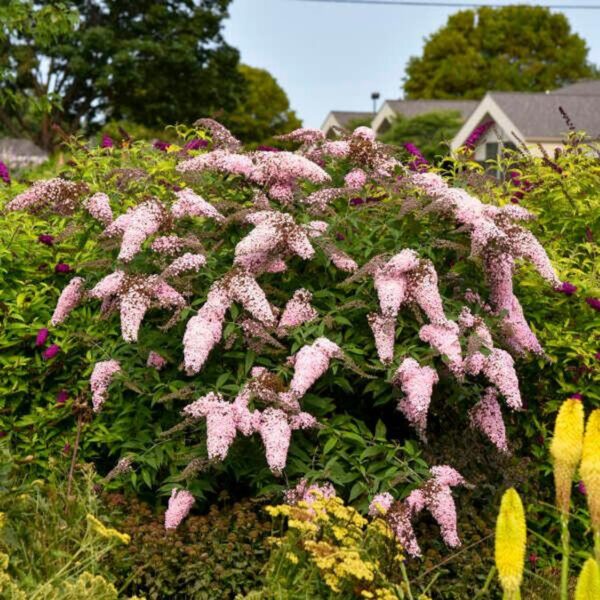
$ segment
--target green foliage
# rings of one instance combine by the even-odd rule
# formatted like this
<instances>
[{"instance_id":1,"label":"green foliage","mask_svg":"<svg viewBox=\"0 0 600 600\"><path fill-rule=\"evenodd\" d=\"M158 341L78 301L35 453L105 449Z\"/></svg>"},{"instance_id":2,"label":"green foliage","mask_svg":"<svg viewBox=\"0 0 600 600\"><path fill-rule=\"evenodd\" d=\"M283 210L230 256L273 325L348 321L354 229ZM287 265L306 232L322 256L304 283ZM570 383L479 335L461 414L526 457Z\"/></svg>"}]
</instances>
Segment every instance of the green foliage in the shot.
<instances>
[{"instance_id":1,"label":"green foliage","mask_svg":"<svg viewBox=\"0 0 600 600\"><path fill-rule=\"evenodd\" d=\"M265 144L272 141L273 136L287 133L301 126L301 122L291 108L285 91L281 88L276 79L265 70L244 65L240 65L239 70L244 79L246 86L246 92L240 99L235 109L226 115L222 120L234 134L251 146L255 144Z\"/></svg>"},{"instance_id":2,"label":"green foliage","mask_svg":"<svg viewBox=\"0 0 600 600\"><path fill-rule=\"evenodd\" d=\"M48 481L32 480L27 463L13 461L3 443L2 463L0 479L0 597L16 600L24 599L75 600L116 600L118 595L103 560L116 546L128 542L127 536L103 525L96 517L100 511L100 505L94 490L94 470L89 466L84 466L69 483L60 468L55 468Z\"/></svg>"},{"instance_id":3,"label":"green foliage","mask_svg":"<svg viewBox=\"0 0 600 600\"><path fill-rule=\"evenodd\" d=\"M244 92L244 81L238 70L239 53L222 39L221 30L230 0L205 0L200 3L185 1L174 2L147 0L133 3L127 0L92 1L70 0L60 3L35 3L29 0L10 0L0 11L0 79L1 101L0 122L12 135L31 137L44 148L52 149L57 140L49 124L58 122L67 132L77 132L82 124L89 131L94 130L102 119L127 120L155 128L170 123L194 120L204 114L233 109Z\"/></svg>"},{"instance_id":4,"label":"green foliage","mask_svg":"<svg viewBox=\"0 0 600 600\"><path fill-rule=\"evenodd\" d=\"M212 505L206 514L189 516L176 531L165 533L162 515L158 515L148 506L135 499L129 500L115 494L107 497L107 503L123 514L119 520L119 529L131 536L131 544L116 551L111 558L111 568L124 582L126 592L140 594L149 600L166 598L227 599L246 593L257 586L267 555L265 540L271 529L271 522L262 512L261 504L255 501L243 500L234 503L228 502L225 494L221 496L219 504Z\"/></svg>"},{"instance_id":5,"label":"green foliage","mask_svg":"<svg viewBox=\"0 0 600 600\"><path fill-rule=\"evenodd\" d=\"M572 31L567 19L562 13L552 13L549 8L521 5L520 6L488 7L462 11L450 16L445 26L427 38L421 57L411 57L407 67L404 88L407 98L481 98L488 90L509 91L543 91L550 90L581 79L597 76L598 72L587 60L588 50L583 39Z\"/></svg>"},{"instance_id":6,"label":"green foliage","mask_svg":"<svg viewBox=\"0 0 600 600\"><path fill-rule=\"evenodd\" d=\"M451 140L461 127L462 121L460 113L453 111L441 111L428 113L409 118L400 115L394 119L389 130L380 137L383 142L396 145L401 147L408 142L415 144L427 160L431 161L447 154L448 148L443 146Z\"/></svg>"}]
</instances>

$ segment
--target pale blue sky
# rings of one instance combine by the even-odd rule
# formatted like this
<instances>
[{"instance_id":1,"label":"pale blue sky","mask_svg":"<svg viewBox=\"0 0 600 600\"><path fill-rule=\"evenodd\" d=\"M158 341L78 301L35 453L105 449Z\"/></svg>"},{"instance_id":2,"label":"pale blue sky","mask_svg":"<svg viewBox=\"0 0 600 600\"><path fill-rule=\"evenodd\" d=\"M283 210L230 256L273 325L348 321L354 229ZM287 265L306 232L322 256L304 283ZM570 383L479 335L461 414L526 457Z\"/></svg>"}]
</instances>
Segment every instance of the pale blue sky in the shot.
<instances>
[{"instance_id":1,"label":"pale blue sky","mask_svg":"<svg viewBox=\"0 0 600 600\"><path fill-rule=\"evenodd\" d=\"M226 22L225 35L227 41L239 49L244 63L269 70L286 91L294 108L307 126L319 127L329 110L371 110L371 91L380 91L382 99L400 97L402 79L408 58L421 52L424 38L444 24L448 16L460 9L399 6L372 6L316 3L293 0L234 0L230 9L230 19ZM592 62L600 63L600 10L566 11L573 29L587 41ZM600 0L578 0L577 4L596 3ZM562 0L563 4L576 0Z\"/></svg>"}]
</instances>

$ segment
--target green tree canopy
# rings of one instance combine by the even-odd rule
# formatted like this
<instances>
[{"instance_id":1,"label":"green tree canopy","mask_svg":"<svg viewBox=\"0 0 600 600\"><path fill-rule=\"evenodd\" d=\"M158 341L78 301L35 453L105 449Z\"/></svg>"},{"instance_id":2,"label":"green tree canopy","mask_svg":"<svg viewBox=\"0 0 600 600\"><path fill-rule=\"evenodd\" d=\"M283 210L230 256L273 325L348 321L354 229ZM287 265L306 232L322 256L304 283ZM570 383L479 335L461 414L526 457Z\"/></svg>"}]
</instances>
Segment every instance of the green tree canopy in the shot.
<instances>
[{"instance_id":1,"label":"green tree canopy","mask_svg":"<svg viewBox=\"0 0 600 600\"><path fill-rule=\"evenodd\" d=\"M244 81L238 70L239 53L222 39L221 28L231 0L66 0L61 4L52 1L8 0L0 10L0 119L5 129L15 135L27 135L46 148L51 148L54 140L49 127L49 122L58 122L66 131L92 130L107 119L128 120L151 127L182 121L190 122L199 117L233 109L244 92Z\"/></svg>"},{"instance_id":2,"label":"green tree canopy","mask_svg":"<svg viewBox=\"0 0 600 600\"><path fill-rule=\"evenodd\" d=\"M426 39L422 56L411 58L407 67L404 87L406 98L481 98L488 90L507 91L543 91L557 88L580 79L598 76L598 70L587 61L588 50L584 40L573 32L565 15L551 12L548 8L521 5L497 8L485 7L474 10L461 11L449 17L446 25Z\"/></svg>"},{"instance_id":3,"label":"green tree canopy","mask_svg":"<svg viewBox=\"0 0 600 600\"><path fill-rule=\"evenodd\" d=\"M245 65L239 65L239 73L243 76L246 86L246 94L240 98L234 111L230 114L223 116L222 121L246 144L266 143L276 135L286 133L301 126L301 122L290 107L289 99L274 77L265 70Z\"/></svg>"},{"instance_id":4,"label":"green tree canopy","mask_svg":"<svg viewBox=\"0 0 600 600\"><path fill-rule=\"evenodd\" d=\"M407 143L412 143L416 145L427 160L433 161L436 156L445 155L448 149L444 146L444 142L449 142L459 130L463 122L460 113L456 111L439 111L424 114L411 118L407 118L400 115L393 121L390 129L381 136L382 141L386 143L401 146Z\"/></svg>"}]
</instances>

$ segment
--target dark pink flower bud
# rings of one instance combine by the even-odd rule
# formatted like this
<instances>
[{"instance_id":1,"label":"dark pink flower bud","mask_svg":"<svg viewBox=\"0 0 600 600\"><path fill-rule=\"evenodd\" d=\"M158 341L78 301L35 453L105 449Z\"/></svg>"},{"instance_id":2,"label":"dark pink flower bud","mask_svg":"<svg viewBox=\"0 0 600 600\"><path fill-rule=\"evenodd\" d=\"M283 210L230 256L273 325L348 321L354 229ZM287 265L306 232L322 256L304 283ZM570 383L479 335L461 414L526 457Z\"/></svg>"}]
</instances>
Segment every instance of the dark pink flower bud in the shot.
<instances>
[{"instance_id":1,"label":"dark pink flower bud","mask_svg":"<svg viewBox=\"0 0 600 600\"><path fill-rule=\"evenodd\" d=\"M586 495L587 493L587 491L585 485L583 481L579 481L579 482L577 485L577 489L581 494Z\"/></svg>"},{"instance_id":2,"label":"dark pink flower bud","mask_svg":"<svg viewBox=\"0 0 600 600\"><path fill-rule=\"evenodd\" d=\"M112 148L114 147L114 143L113 139L109 136L105 134L102 137L100 145L101 148Z\"/></svg>"},{"instance_id":3,"label":"dark pink flower bud","mask_svg":"<svg viewBox=\"0 0 600 600\"><path fill-rule=\"evenodd\" d=\"M166 150L172 145L168 142L160 140L156 140L153 144L153 147L163 152L164 152L168 151Z\"/></svg>"},{"instance_id":4,"label":"dark pink flower bud","mask_svg":"<svg viewBox=\"0 0 600 600\"><path fill-rule=\"evenodd\" d=\"M554 289L558 292L563 293L568 296L572 296L577 290L577 287L569 282L565 282L567 281L561 283L561 285Z\"/></svg>"},{"instance_id":5,"label":"dark pink flower bud","mask_svg":"<svg viewBox=\"0 0 600 600\"><path fill-rule=\"evenodd\" d=\"M11 179L9 171L7 165L0 161L0 179L3 180L5 184L10 185L11 181Z\"/></svg>"},{"instance_id":6,"label":"dark pink flower bud","mask_svg":"<svg viewBox=\"0 0 600 600\"><path fill-rule=\"evenodd\" d=\"M38 241L43 244L49 246L53 246L54 242L54 238L52 235L44 234L40 234L38 237Z\"/></svg>"},{"instance_id":7,"label":"dark pink flower bud","mask_svg":"<svg viewBox=\"0 0 600 600\"><path fill-rule=\"evenodd\" d=\"M44 360L49 360L55 357L60 351L60 347L56 344L52 344L42 352L42 356Z\"/></svg>"},{"instance_id":8,"label":"dark pink flower bud","mask_svg":"<svg viewBox=\"0 0 600 600\"><path fill-rule=\"evenodd\" d=\"M65 454L69 454L71 450L71 446L69 442L67 442L63 447L62 452Z\"/></svg>"},{"instance_id":9,"label":"dark pink flower bud","mask_svg":"<svg viewBox=\"0 0 600 600\"><path fill-rule=\"evenodd\" d=\"M600 298L594 298L588 297L590 298L586 298L586 303L592 308L597 311L600 311Z\"/></svg>"},{"instance_id":10,"label":"dark pink flower bud","mask_svg":"<svg viewBox=\"0 0 600 600\"><path fill-rule=\"evenodd\" d=\"M55 267L55 272L58 273L67 273L72 271L71 267L67 264L65 263L58 263Z\"/></svg>"},{"instance_id":11,"label":"dark pink flower bud","mask_svg":"<svg viewBox=\"0 0 600 600\"><path fill-rule=\"evenodd\" d=\"M47 328L43 328L38 331L36 338L35 345L36 347L43 346L46 342L48 339L49 335L49 331Z\"/></svg>"},{"instance_id":12,"label":"dark pink flower bud","mask_svg":"<svg viewBox=\"0 0 600 600\"><path fill-rule=\"evenodd\" d=\"M64 390L60 390L57 395L56 398L56 403L61 405L66 403L68 399L68 392Z\"/></svg>"},{"instance_id":13,"label":"dark pink flower bud","mask_svg":"<svg viewBox=\"0 0 600 600\"><path fill-rule=\"evenodd\" d=\"M573 393L571 394L570 394L569 398L580 400L583 400L583 395L580 393Z\"/></svg>"},{"instance_id":14,"label":"dark pink flower bud","mask_svg":"<svg viewBox=\"0 0 600 600\"><path fill-rule=\"evenodd\" d=\"M208 141L203 139L197 138L190 140L184 145L184 150L197 150L208 146Z\"/></svg>"}]
</instances>

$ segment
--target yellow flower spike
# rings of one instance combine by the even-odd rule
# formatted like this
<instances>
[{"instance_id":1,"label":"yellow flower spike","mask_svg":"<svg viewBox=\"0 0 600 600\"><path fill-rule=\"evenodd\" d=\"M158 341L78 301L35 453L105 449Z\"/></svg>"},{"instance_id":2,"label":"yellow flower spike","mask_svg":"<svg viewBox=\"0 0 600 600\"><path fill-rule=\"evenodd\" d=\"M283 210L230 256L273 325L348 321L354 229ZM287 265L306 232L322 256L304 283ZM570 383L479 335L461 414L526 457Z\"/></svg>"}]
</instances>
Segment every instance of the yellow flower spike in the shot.
<instances>
[{"instance_id":1,"label":"yellow flower spike","mask_svg":"<svg viewBox=\"0 0 600 600\"><path fill-rule=\"evenodd\" d=\"M554 470L554 475L556 491L556 500L557 506L563 514L567 514L569 509L573 477L581 459L584 433L584 413L582 401L574 398L568 398L561 406L556 420L554 432L550 448Z\"/></svg>"},{"instance_id":2,"label":"yellow flower spike","mask_svg":"<svg viewBox=\"0 0 600 600\"><path fill-rule=\"evenodd\" d=\"M584 483L586 491L586 495L592 522L596 535L600 535L600 409L597 409L592 412L587 421L584 438L580 473Z\"/></svg>"},{"instance_id":3,"label":"yellow flower spike","mask_svg":"<svg viewBox=\"0 0 600 600\"><path fill-rule=\"evenodd\" d=\"M597 563L593 558L589 558L584 564L578 579L575 594L575 600L598 600L600 597L600 569Z\"/></svg>"},{"instance_id":4,"label":"yellow flower spike","mask_svg":"<svg viewBox=\"0 0 600 600\"><path fill-rule=\"evenodd\" d=\"M520 599L519 591L523 576L526 544L526 525L523 505L519 496L514 488L510 488L503 495L496 526L495 547L495 560L501 585L505 593L505 600Z\"/></svg>"}]
</instances>

